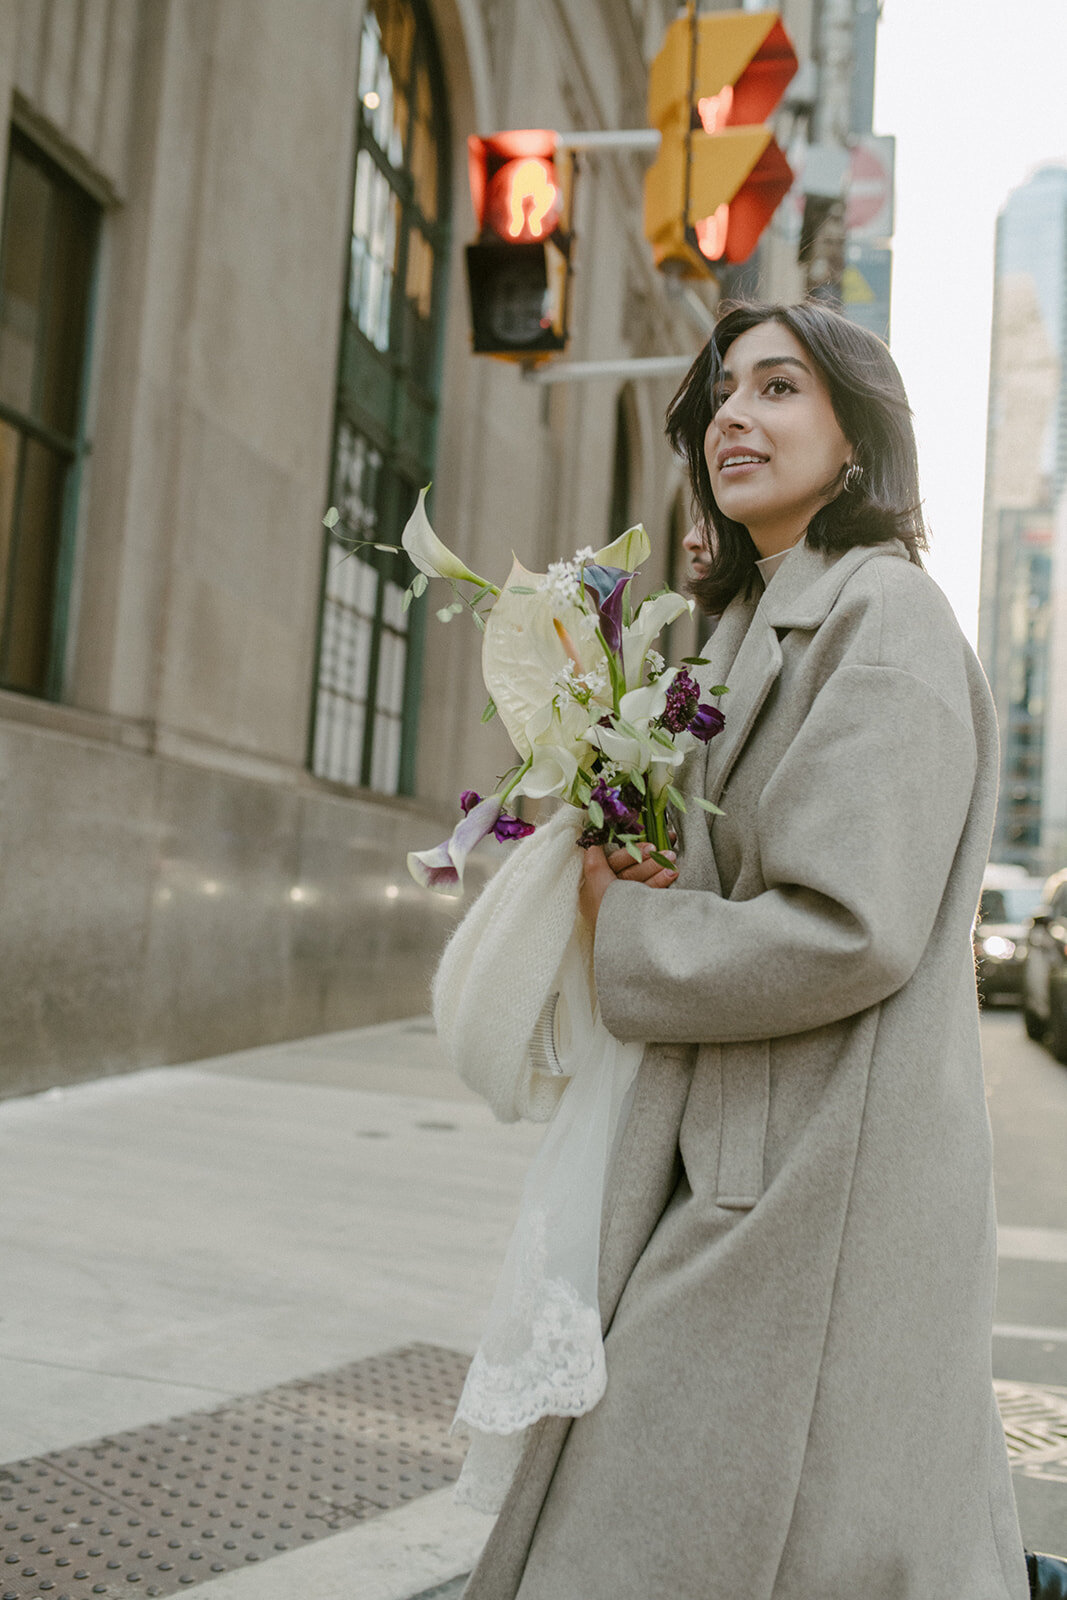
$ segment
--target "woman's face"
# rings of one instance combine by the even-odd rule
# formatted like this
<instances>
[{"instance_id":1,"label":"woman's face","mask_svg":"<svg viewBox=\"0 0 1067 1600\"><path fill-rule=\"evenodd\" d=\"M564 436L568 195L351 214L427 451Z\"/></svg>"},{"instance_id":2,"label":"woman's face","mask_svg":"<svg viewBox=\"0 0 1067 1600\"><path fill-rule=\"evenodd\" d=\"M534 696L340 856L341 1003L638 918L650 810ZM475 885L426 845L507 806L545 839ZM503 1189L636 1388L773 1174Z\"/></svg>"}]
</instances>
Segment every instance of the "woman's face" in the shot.
<instances>
[{"instance_id":1,"label":"woman's face","mask_svg":"<svg viewBox=\"0 0 1067 1600\"><path fill-rule=\"evenodd\" d=\"M774 321L758 324L736 338L725 352L724 370L713 401L717 407L706 432L704 446L715 501L725 516L746 526L762 557L784 550L799 539L817 511L835 495L826 486L840 482L840 474L852 457L852 448L837 422L827 385L806 350L788 329Z\"/></svg>"}]
</instances>

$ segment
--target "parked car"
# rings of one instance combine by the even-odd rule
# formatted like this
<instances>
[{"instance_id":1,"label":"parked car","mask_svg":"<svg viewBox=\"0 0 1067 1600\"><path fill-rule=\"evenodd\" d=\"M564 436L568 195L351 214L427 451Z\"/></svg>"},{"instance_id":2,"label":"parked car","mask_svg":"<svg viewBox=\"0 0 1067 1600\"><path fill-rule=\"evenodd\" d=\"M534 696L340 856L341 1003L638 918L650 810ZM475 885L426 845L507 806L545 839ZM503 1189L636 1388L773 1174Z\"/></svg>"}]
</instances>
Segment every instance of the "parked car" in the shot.
<instances>
[{"instance_id":1,"label":"parked car","mask_svg":"<svg viewBox=\"0 0 1067 1600\"><path fill-rule=\"evenodd\" d=\"M1067 868L1050 877L1043 886L1041 903L1031 917L1026 938L1022 1000L1024 1024L1030 1038L1046 1042L1057 1060L1067 1063Z\"/></svg>"},{"instance_id":2,"label":"parked car","mask_svg":"<svg viewBox=\"0 0 1067 1600\"><path fill-rule=\"evenodd\" d=\"M973 938L980 1003L984 1005L1000 1001L1017 1005L1021 1003L1026 931L1029 918L1041 903L1043 880L1029 877L1022 868L992 865L986 869Z\"/></svg>"}]
</instances>

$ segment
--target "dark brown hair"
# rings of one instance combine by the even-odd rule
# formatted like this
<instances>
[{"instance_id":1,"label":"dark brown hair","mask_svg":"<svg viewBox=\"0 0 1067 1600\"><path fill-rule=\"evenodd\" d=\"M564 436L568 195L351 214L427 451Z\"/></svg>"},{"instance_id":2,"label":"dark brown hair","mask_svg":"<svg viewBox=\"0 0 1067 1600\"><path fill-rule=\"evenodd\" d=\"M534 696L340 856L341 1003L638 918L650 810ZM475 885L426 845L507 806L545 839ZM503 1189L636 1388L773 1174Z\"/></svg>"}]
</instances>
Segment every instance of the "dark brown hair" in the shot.
<instances>
[{"instance_id":1,"label":"dark brown hair","mask_svg":"<svg viewBox=\"0 0 1067 1600\"><path fill-rule=\"evenodd\" d=\"M709 547L710 572L689 586L706 612L716 613L754 581L757 550L745 526L724 516L714 499L704 447L728 348L738 337L759 324L775 321L792 333L812 359L827 386L837 422L851 445L862 476L854 489L845 490L842 478L834 498L815 514L806 532L810 547L833 552L900 539L914 564L922 565L920 552L928 547L921 509L916 448L910 410L900 374L885 345L874 335L817 301L789 306L760 303L728 304L667 410L666 433L674 448L686 461L693 493L695 520L704 528Z\"/></svg>"}]
</instances>

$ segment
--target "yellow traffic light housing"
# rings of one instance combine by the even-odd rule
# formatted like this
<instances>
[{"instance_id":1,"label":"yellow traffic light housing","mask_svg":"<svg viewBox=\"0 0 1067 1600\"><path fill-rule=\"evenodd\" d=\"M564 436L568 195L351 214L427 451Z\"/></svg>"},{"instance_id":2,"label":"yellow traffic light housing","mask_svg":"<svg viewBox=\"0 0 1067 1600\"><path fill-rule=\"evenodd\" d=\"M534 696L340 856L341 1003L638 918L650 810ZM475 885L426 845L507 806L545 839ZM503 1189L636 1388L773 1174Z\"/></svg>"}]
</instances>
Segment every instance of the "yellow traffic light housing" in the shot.
<instances>
[{"instance_id":1,"label":"yellow traffic light housing","mask_svg":"<svg viewBox=\"0 0 1067 1600\"><path fill-rule=\"evenodd\" d=\"M792 184L792 172L769 127L762 125L777 106L799 63L777 12L718 12L698 17L692 11L670 25L649 73L648 122L662 134L659 154L645 179L645 230L657 266L685 277L712 277L714 261L741 262L752 253L765 226Z\"/></svg>"}]
</instances>

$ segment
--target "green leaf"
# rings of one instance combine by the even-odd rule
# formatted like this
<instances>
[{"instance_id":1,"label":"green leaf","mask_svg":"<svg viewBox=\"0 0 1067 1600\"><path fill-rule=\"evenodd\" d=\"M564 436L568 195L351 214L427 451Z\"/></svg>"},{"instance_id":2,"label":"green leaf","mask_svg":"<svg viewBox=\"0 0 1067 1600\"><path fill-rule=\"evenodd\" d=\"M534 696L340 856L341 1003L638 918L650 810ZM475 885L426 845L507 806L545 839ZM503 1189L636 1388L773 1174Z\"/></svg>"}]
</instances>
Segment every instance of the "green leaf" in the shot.
<instances>
[{"instance_id":1,"label":"green leaf","mask_svg":"<svg viewBox=\"0 0 1067 1600\"><path fill-rule=\"evenodd\" d=\"M659 865L675 871L675 863L672 861L660 851L652 851L649 858Z\"/></svg>"},{"instance_id":2,"label":"green leaf","mask_svg":"<svg viewBox=\"0 0 1067 1600\"><path fill-rule=\"evenodd\" d=\"M634 842L627 842L625 847L630 855L636 862L640 863L643 859L642 853L639 847Z\"/></svg>"},{"instance_id":3,"label":"green leaf","mask_svg":"<svg viewBox=\"0 0 1067 1600\"><path fill-rule=\"evenodd\" d=\"M617 731L636 740L640 740L640 736L636 728L629 722L620 716L616 715L614 719L614 725Z\"/></svg>"},{"instance_id":4,"label":"green leaf","mask_svg":"<svg viewBox=\"0 0 1067 1600\"><path fill-rule=\"evenodd\" d=\"M688 665L693 665L702 666L708 664L708 659L698 656L687 656L682 658L682 663Z\"/></svg>"},{"instance_id":5,"label":"green leaf","mask_svg":"<svg viewBox=\"0 0 1067 1600\"><path fill-rule=\"evenodd\" d=\"M449 609L453 615L459 615L465 608L464 603L458 600L451 603Z\"/></svg>"},{"instance_id":6,"label":"green leaf","mask_svg":"<svg viewBox=\"0 0 1067 1600\"><path fill-rule=\"evenodd\" d=\"M486 624L482 614L476 611L471 611L476 625L480 631L484 633Z\"/></svg>"},{"instance_id":7,"label":"green leaf","mask_svg":"<svg viewBox=\"0 0 1067 1600\"><path fill-rule=\"evenodd\" d=\"M410 587L404 591L402 602L402 610L406 612L409 608L412 602L413 596L413 592Z\"/></svg>"},{"instance_id":8,"label":"green leaf","mask_svg":"<svg viewBox=\"0 0 1067 1600\"><path fill-rule=\"evenodd\" d=\"M436 616L437 620L442 623L449 623L454 613L450 606L437 609Z\"/></svg>"},{"instance_id":9,"label":"green leaf","mask_svg":"<svg viewBox=\"0 0 1067 1600\"><path fill-rule=\"evenodd\" d=\"M727 694L729 691L728 686L724 685L715 685L708 692L714 696L721 696Z\"/></svg>"},{"instance_id":10,"label":"green leaf","mask_svg":"<svg viewBox=\"0 0 1067 1600\"><path fill-rule=\"evenodd\" d=\"M536 589L530 586L513 585L515 586L509 586L509 592L513 594L525 595L537 593Z\"/></svg>"},{"instance_id":11,"label":"green leaf","mask_svg":"<svg viewBox=\"0 0 1067 1600\"><path fill-rule=\"evenodd\" d=\"M329 530L336 526L340 519L340 515L336 506L331 506L325 514L322 520L324 524Z\"/></svg>"},{"instance_id":12,"label":"green leaf","mask_svg":"<svg viewBox=\"0 0 1067 1600\"><path fill-rule=\"evenodd\" d=\"M702 797L694 795L693 799L695 804L705 811L715 815L723 815L724 813L721 808Z\"/></svg>"},{"instance_id":13,"label":"green leaf","mask_svg":"<svg viewBox=\"0 0 1067 1600\"><path fill-rule=\"evenodd\" d=\"M675 808L684 814L687 812L687 805L681 793L673 786L668 784L665 791L668 799Z\"/></svg>"},{"instance_id":14,"label":"green leaf","mask_svg":"<svg viewBox=\"0 0 1067 1600\"><path fill-rule=\"evenodd\" d=\"M428 575L420 571L416 575L413 579L411 585L411 590L415 597L421 597L425 592L428 586Z\"/></svg>"},{"instance_id":15,"label":"green leaf","mask_svg":"<svg viewBox=\"0 0 1067 1600\"><path fill-rule=\"evenodd\" d=\"M481 716L481 723L484 725L491 721L498 711L494 700L490 697Z\"/></svg>"},{"instance_id":16,"label":"green leaf","mask_svg":"<svg viewBox=\"0 0 1067 1600\"><path fill-rule=\"evenodd\" d=\"M399 553L398 547L394 545L383 543L375 543L373 547L375 550L386 553Z\"/></svg>"},{"instance_id":17,"label":"green leaf","mask_svg":"<svg viewBox=\"0 0 1067 1600\"><path fill-rule=\"evenodd\" d=\"M641 795L644 795L646 791L645 779L641 773L637 771L633 771L628 776L628 781L631 782Z\"/></svg>"},{"instance_id":18,"label":"green leaf","mask_svg":"<svg viewBox=\"0 0 1067 1600\"><path fill-rule=\"evenodd\" d=\"M602 807L598 801L590 800L587 807L588 816L590 821L595 828L599 829L604 826L604 815Z\"/></svg>"}]
</instances>

